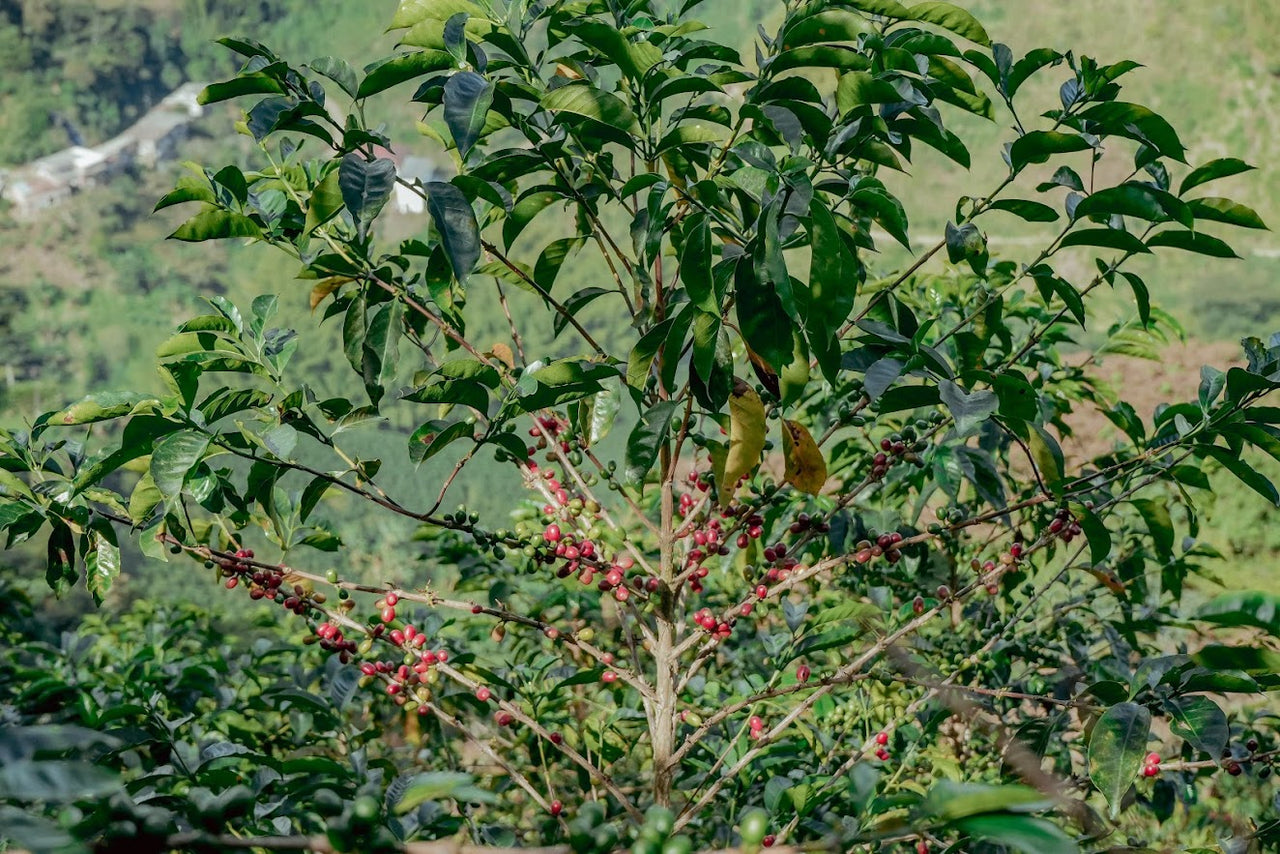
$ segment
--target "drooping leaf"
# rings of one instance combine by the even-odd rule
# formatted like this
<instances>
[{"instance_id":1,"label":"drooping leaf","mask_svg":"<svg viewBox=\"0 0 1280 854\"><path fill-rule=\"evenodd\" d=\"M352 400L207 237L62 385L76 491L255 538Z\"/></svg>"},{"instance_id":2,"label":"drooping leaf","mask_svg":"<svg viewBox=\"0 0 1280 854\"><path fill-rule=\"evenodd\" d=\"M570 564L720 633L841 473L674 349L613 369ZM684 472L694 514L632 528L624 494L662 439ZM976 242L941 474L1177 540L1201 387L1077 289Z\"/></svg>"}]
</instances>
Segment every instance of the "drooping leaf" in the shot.
<instances>
[{"instance_id":1,"label":"drooping leaf","mask_svg":"<svg viewBox=\"0 0 1280 854\"><path fill-rule=\"evenodd\" d=\"M451 183L439 182L428 182L426 186L428 210L438 232L456 279L463 280L471 273L479 259L481 251L479 229L473 208L461 190Z\"/></svg>"},{"instance_id":2,"label":"drooping leaf","mask_svg":"<svg viewBox=\"0 0 1280 854\"><path fill-rule=\"evenodd\" d=\"M743 381L735 379L730 401L730 442L723 476L717 484L721 506L728 506L736 493L739 481L757 468L765 444L767 431L764 407L759 395Z\"/></svg>"},{"instance_id":3,"label":"drooping leaf","mask_svg":"<svg viewBox=\"0 0 1280 854\"><path fill-rule=\"evenodd\" d=\"M933 24L948 30L985 47L989 47L991 43L989 36L979 21L968 11L951 3L943 2L921 2L911 6L908 11L909 17L914 20Z\"/></svg>"},{"instance_id":4,"label":"drooping leaf","mask_svg":"<svg viewBox=\"0 0 1280 854\"><path fill-rule=\"evenodd\" d=\"M450 77L443 90L444 118L461 156L465 158L483 131L489 109L493 101L493 85L482 75L473 71L462 71Z\"/></svg>"},{"instance_id":5,"label":"drooping leaf","mask_svg":"<svg viewBox=\"0 0 1280 854\"><path fill-rule=\"evenodd\" d=\"M956 423L956 431L964 435L996 412L1000 403L994 391L986 390L967 393L951 380L944 380L938 384L942 402L948 407Z\"/></svg>"},{"instance_id":6,"label":"drooping leaf","mask_svg":"<svg viewBox=\"0 0 1280 854\"><path fill-rule=\"evenodd\" d=\"M450 68L456 66L456 60L448 52L437 50L425 50L388 58L366 69L366 73L357 90L357 97L363 99L384 91L396 85L432 72Z\"/></svg>"},{"instance_id":7,"label":"drooping leaf","mask_svg":"<svg viewBox=\"0 0 1280 854\"><path fill-rule=\"evenodd\" d=\"M1133 784L1140 769L1146 752L1152 716L1145 707L1133 702L1124 702L1111 707L1095 723L1088 745L1088 762L1090 778L1109 804L1111 818L1117 817L1125 794Z\"/></svg>"},{"instance_id":8,"label":"drooping leaf","mask_svg":"<svg viewBox=\"0 0 1280 854\"><path fill-rule=\"evenodd\" d=\"M826 482L828 473L825 460L820 449L806 427L798 422L784 419L782 423L783 442L785 465L785 480L798 490L813 495L819 494Z\"/></svg>"}]
</instances>

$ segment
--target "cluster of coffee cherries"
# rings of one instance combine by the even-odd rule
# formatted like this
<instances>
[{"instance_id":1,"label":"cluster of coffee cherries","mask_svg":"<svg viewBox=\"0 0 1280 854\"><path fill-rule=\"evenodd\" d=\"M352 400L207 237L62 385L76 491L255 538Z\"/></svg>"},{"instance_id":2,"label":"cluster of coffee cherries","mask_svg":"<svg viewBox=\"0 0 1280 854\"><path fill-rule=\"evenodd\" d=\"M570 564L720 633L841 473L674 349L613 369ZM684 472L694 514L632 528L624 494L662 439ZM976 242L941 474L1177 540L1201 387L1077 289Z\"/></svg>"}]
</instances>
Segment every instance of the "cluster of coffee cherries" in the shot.
<instances>
[{"instance_id":1,"label":"cluster of coffee cherries","mask_svg":"<svg viewBox=\"0 0 1280 854\"><path fill-rule=\"evenodd\" d=\"M854 546L854 561L860 565L866 564L874 558L884 557L889 564L896 564L901 558L901 552L899 547L903 540L903 536L899 531L881 533L873 540L867 539L861 540Z\"/></svg>"},{"instance_id":2,"label":"cluster of coffee cherries","mask_svg":"<svg viewBox=\"0 0 1280 854\"><path fill-rule=\"evenodd\" d=\"M1145 755L1142 773L1144 777L1152 777L1157 776L1160 772L1160 764L1161 758L1159 753L1152 752Z\"/></svg>"},{"instance_id":3,"label":"cluster of coffee cherries","mask_svg":"<svg viewBox=\"0 0 1280 854\"><path fill-rule=\"evenodd\" d=\"M568 423L554 415L544 415L536 417L541 429L537 426L529 428L528 435L536 440L535 447L529 449L529 453L545 449L548 445L546 437L548 435L559 442L560 447L563 452L570 452L570 443L561 437L561 433L567 431Z\"/></svg>"},{"instance_id":4,"label":"cluster of coffee cherries","mask_svg":"<svg viewBox=\"0 0 1280 854\"><path fill-rule=\"evenodd\" d=\"M225 579L224 586L230 590L242 585L247 586L250 598L254 600L269 598L300 617L308 615L313 604L323 604L326 599L325 594L309 592L302 584L293 584L291 588L285 586L285 568L267 568L255 566L250 563L254 558L253 549L239 549L230 556L215 561L220 573ZM345 645L332 647L337 651L344 652L348 651Z\"/></svg>"},{"instance_id":5,"label":"cluster of coffee cherries","mask_svg":"<svg viewBox=\"0 0 1280 854\"><path fill-rule=\"evenodd\" d=\"M970 559L970 568L979 575L988 577L985 587L987 593L994 596L999 593L998 577L997 570L1001 572L1010 567L1015 566L1025 553L1024 544L1015 542L1009 549L1001 553L997 559L980 560L976 558Z\"/></svg>"},{"instance_id":6,"label":"cluster of coffee cherries","mask_svg":"<svg viewBox=\"0 0 1280 854\"><path fill-rule=\"evenodd\" d=\"M548 545L548 552L544 560L561 563L556 572L558 577L565 578L575 574L583 585L594 585L603 593L611 593L618 602L626 602L631 593L626 584L627 574L634 566L633 558L621 554L611 561L603 561L595 542L589 538L578 539L573 533L562 530L558 523L552 522L547 524L542 533L543 542ZM604 576L597 580L597 575Z\"/></svg>"},{"instance_id":7,"label":"cluster of coffee cherries","mask_svg":"<svg viewBox=\"0 0 1280 854\"><path fill-rule=\"evenodd\" d=\"M928 442L918 439L915 429L908 424L900 433L896 432L881 439L879 443L880 451L873 455L870 478L877 481L885 477L892 466L902 462L907 462L919 467L923 466L923 460L918 454L928 448Z\"/></svg>"},{"instance_id":8,"label":"cluster of coffee cherries","mask_svg":"<svg viewBox=\"0 0 1280 854\"><path fill-rule=\"evenodd\" d=\"M702 608L693 615L694 621L708 633L718 639L723 640L731 636L732 632L732 623L720 621L709 608Z\"/></svg>"},{"instance_id":9,"label":"cluster of coffee cherries","mask_svg":"<svg viewBox=\"0 0 1280 854\"><path fill-rule=\"evenodd\" d=\"M1047 532L1050 537L1056 536L1065 543L1070 543L1074 537L1079 536L1082 532L1081 525L1073 516L1068 508L1063 507L1058 509L1047 527Z\"/></svg>"},{"instance_id":10,"label":"cluster of coffee cherries","mask_svg":"<svg viewBox=\"0 0 1280 854\"><path fill-rule=\"evenodd\" d=\"M875 735L874 741L877 746L874 755L881 761L887 761L891 755L887 748L890 739L888 732L882 730Z\"/></svg>"},{"instance_id":11,"label":"cluster of coffee cherries","mask_svg":"<svg viewBox=\"0 0 1280 854\"><path fill-rule=\"evenodd\" d=\"M762 738L764 734L764 723L761 717L757 715L752 715L749 719L749 734L751 739L758 740Z\"/></svg>"}]
</instances>

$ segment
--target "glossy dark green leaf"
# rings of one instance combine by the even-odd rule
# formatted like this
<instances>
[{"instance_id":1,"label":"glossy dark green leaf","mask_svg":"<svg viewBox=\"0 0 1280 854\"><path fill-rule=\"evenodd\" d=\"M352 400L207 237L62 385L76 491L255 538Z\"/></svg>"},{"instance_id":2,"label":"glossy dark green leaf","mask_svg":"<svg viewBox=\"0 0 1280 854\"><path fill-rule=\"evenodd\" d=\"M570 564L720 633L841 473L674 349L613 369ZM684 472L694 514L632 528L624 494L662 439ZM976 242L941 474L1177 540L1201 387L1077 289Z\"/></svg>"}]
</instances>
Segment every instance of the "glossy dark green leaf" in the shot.
<instances>
[{"instance_id":1,"label":"glossy dark green leaf","mask_svg":"<svg viewBox=\"0 0 1280 854\"><path fill-rule=\"evenodd\" d=\"M357 222L367 224L376 218L390 198L396 183L396 169L393 161L384 158L368 161L362 155L352 152L343 157L338 170L338 182L343 202Z\"/></svg>"},{"instance_id":2,"label":"glossy dark green leaf","mask_svg":"<svg viewBox=\"0 0 1280 854\"><path fill-rule=\"evenodd\" d=\"M1124 796L1136 779L1146 753L1152 714L1144 707L1130 701L1111 706L1095 723L1088 745L1088 763L1090 779L1103 795L1110 807L1110 814L1113 819L1119 814Z\"/></svg>"},{"instance_id":3,"label":"glossy dark green leaf","mask_svg":"<svg viewBox=\"0 0 1280 854\"><path fill-rule=\"evenodd\" d=\"M355 71L348 62L340 58L331 56L325 56L313 60L308 63L309 68L335 82L345 93L353 98L358 94L358 79Z\"/></svg>"},{"instance_id":4,"label":"glossy dark green leaf","mask_svg":"<svg viewBox=\"0 0 1280 854\"><path fill-rule=\"evenodd\" d=\"M634 132L639 129L635 117L623 101L616 96L595 87L583 81L562 86L547 93L542 99L542 106L551 112L575 114L609 127L616 128L628 133Z\"/></svg>"},{"instance_id":5,"label":"glossy dark green leaf","mask_svg":"<svg viewBox=\"0 0 1280 854\"><path fill-rule=\"evenodd\" d=\"M1009 152L1010 161L1014 171L1018 171L1028 164L1047 162L1052 155L1084 151L1092 148L1090 142L1080 135L1053 131L1032 131L1018 138L1012 145Z\"/></svg>"},{"instance_id":6,"label":"glossy dark green leaf","mask_svg":"<svg viewBox=\"0 0 1280 854\"><path fill-rule=\"evenodd\" d=\"M1196 220L1200 220L1221 222L1245 228L1264 230L1268 228L1259 215L1253 209L1229 199L1216 197L1207 197L1190 200L1187 204Z\"/></svg>"},{"instance_id":7,"label":"glossy dark green leaf","mask_svg":"<svg viewBox=\"0 0 1280 854\"><path fill-rule=\"evenodd\" d=\"M409 438L409 451L411 460L416 464L420 464L439 453L459 438L472 436L473 427L465 421L450 422L441 420L433 420L425 423L417 428Z\"/></svg>"},{"instance_id":8,"label":"glossy dark green leaf","mask_svg":"<svg viewBox=\"0 0 1280 854\"><path fill-rule=\"evenodd\" d=\"M1150 249L1137 237L1126 231L1109 228L1087 228L1072 231L1058 244L1064 248L1078 246L1113 249L1133 254L1150 253ZM1149 245L1156 245L1149 241Z\"/></svg>"},{"instance_id":9,"label":"glossy dark green leaf","mask_svg":"<svg viewBox=\"0 0 1280 854\"><path fill-rule=\"evenodd\" d=\"M448 52L437 50L424 50L390 58L365 69L366 73L357 90L357 97L363 99L402 83L432 72L444 70L456 66L456 61Z\"/></svg>"},{"instance_id":10,"label":"glossy dark green leaf","mask_svg":"<svg viewBox=\"0 0 1280 854\"><path fill-rule=\"evenodd\" d=\"M1194 218L1187 204L1168 193L1145 184L1131 182L1101 190L1085 197L1076 207L1073 214L1075 218L1097 215L1106 217L1117 215L1137 218L1152 222L1176 221L1189 228L1193 226Z\"/></svg>"},{"instance_id":11,"label":"glossy dark green leaf","mask_svg":"<svg viewBox=\"0 0 1280 854\"><path fill-rule=\"evenodd\" d=\"M1109 101L1088 107L1079 114L1080 118L1093 122L1100 126L1103 133L1131 138L1150 144L1159 154L1180 162L1185 162L1185 151L1176 132L1165 119L1142 105L1119 101Z\"/></svg>"},{"instance_id":12,"label":"glossy dark green leaf","mask_svg":"<svg viewBox=\"0 0 1280 854\"><path fill-rule=\"evenodd\" d=\"M1241 257L1224 241L1205 233L1175 230L1166 230L1157 233L1148 238L1145 244L1149 247L1167 247L1218 258L1237 259Z\"/></svg>"},{"instance_id":13,"label":"glossy dark green leaf","mask_svg":"<svg viewBox=\"0 0 1280 854\"><path fill-rule=\"evenodd\" d=\"M680 270L681 278L692 304L707 312L719 315L719 306L716 297L712 269L712 258L710 229L705 215L696 214L687 230L683 248L680 257Z\"/></svg>"},{"instance_id":14,"label":"glossy dark green leaf","mask_svg":"<svg viewBox=\"0 0 1280 854\"><path fill-rule=\"evenodd\" d=\"M1211 161L1195 169L1185 177L1179 189L1179 195L1185 195L1189 190L1206 183L1222 178L1236 175L1253 170L1254 167L1237 158L1219 158Z\"/></svg>"},{"instance_id":15,"label":"glossy dark green leaf","mask_svg":"<svg viewBox=\"0 0 1280 854\"><path fill-rule=\"evenodd\" d=\"M833 216L823 201L815 195L810 205L811 226L810 237L812 255L809 278L810 316L816 320L819 328L828 332L836 331L847 319L857 297L859 281L856 272L857 264Z\"/></svg>"},{"instance_id":16,"label":"glossy dark green leaf","mask_svg":"<svg viewBox=\"0 0 1280 854\"><path fill-rule=\"evenodd\" d=\"M996 200L989 206L990 210L1002 211L1010 213L1028 222L1053 222L1059 219L1059 213L1053 208L1048 205L1034 201L1017 199Z\"/></svg>"},{"instance_id":17,"label":"glossy dark green leaf","mask_svg":"<svg viewBox=\"0 0 1280 854\"><path fill-rule=\"evenodd\" d=\"M1175 536L1172 518L1165 502L1152 499L1133 499L1131 503L1145 522L1159 556L1166 560L1172 559Z\"/></svg>"},{"instance_id":18,"label":"glossy dark green leaf","mask_svg":"<svg viewBox=\"0 0 1280 854\"><path fill-rule=\"evenodd\" d=\"M660 448L665 444L669 436L671 419L677 409L677 403L673 401L662 401L644 412L628 437L625 460L625 479L632 484L641 484L657 460Z\"/></svg>"},{"instance_id":19,"label":"glossy dark green leaf","mask_svg":"<svg viewBox=\"0 0 1280 854\"><path fill-rule=\"evenodd\" d=\"M440 237L455 277L461 281L471 273L479 259L481 251L479 229L473 208L460 189L452 184L443 182L428 182L425 187L427 194L427 207Z\"/></svg>"},{"instance_id":20,"label":"glossy dark green leaf","mask_svg":"<svg viewBox=\"0 0 1280 854\"><path fill-rule=\"evenodd\" d=\"M465 158L483 131L489 109L493 102L494 87L484 76L473 71L462 71L450 77L444 88L443 97L444 108L443 116L460 154Z\"/></svg>"}]
</instances>

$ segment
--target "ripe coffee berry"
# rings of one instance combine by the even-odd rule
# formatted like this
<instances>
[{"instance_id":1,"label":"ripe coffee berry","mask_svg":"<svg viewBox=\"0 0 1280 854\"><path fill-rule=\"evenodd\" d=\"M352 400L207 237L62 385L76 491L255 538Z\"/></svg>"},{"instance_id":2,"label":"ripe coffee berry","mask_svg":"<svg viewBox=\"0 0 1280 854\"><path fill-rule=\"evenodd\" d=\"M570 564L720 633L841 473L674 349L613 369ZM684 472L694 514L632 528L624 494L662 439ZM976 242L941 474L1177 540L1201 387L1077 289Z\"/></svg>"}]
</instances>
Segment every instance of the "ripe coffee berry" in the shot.
<instances>
[{"instance_id":1,"label":"ripe coffee berry","mask_svg":"<svg viewBox=\"0 0 1280 854\"><path fill-rule=\"evenodd\" d=\"M880 731L875 737L876 744L883 746L887 745L889 741L889 734L885 731Z\"/></svg>"},{"instance_id":2,"label":"ripe coffee berry","mask_svg":"<svg viewBox=\"0 0 1280 854\"><path fill-rule=\"evenodd\" d=\"M610 670L604 672L601 677L602 681L606 683L614 683L617 679L619 675L615 672Z\"/></svg>"},{"instance_id":3,"label":"ripe coffee berry","mask_svg":"<svg viewBox=\"0 0 1280 854\"><path fill-rule=\"evenodd\" d=\"M557 732L552 732L549 737L552 743L558 745L563 744L563 736Z\"/></svg>"},{"instance_id":4,"label":"ripe coffee berry","mask_svg":"<svg viewBox=\"0 0 1280 854\"><path fill-rule=\"evenodd\" d=\"M477 688L475 694L476 698L481 702L487 702L491 697L491 691L487 686L482 686Z\"/></svg>"},{"instance_id":5,"label":"ripe coffee berry","mask_svg":"<svg viewBox=\"0 0 1280 854\"><path fill-rule=\"evenodd\" d=\"M556 800L551 802L550 807L550 814L555 817L560 816L563 810L562 801Z\"/></svg>"},{"instance_id":6,"label":"ripe coffee berry","mask_svg":"<svg viewBox=\"0 0 1280 854\"><path fill-rule=\"evenodd\" d=\"M809 666L805 664L802 664L797 667L796 676L798 682L805 683L810 679L811 674L811 670Z\"/></svg>"},{"instance_id":7,"label":"ripe coffee berry","mask_svg":"<svg viewBox=\"0 0 1280 854\"><path fill-rule=\"evenodd\" d=\"M770 834L764 837L762 841L762 845L767 848L767 847L771 847L775 844L776 840L776 835Z\"/></svg>"}]
</instances>

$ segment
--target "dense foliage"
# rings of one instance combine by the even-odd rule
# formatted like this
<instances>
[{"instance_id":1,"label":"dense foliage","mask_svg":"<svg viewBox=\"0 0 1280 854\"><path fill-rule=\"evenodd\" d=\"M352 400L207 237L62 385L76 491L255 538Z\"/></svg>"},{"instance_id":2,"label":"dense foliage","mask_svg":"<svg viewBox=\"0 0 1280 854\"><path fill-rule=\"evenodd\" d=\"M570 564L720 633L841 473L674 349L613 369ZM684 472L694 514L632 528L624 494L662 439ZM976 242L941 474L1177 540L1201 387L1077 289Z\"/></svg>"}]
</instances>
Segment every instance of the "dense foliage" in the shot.
<instances>
[{"instance_id":1,"label":"dense foliage","mask_svg":"<svg viewBox=\"0 0 1280 854\"><path fill-rule=\"evenodd\" d=\"M1181 601L1209 557L1191 497L1216 465L1276 505L1276 488L1250 465L1245 449L1280 453L1280 412L1263 401L1280 383L1280 341L1245 340L1246 368L1205 369L1195 398L1141 415L1094 380L1088 365L1110 353L1153 353L1174 325L1127 262L1154 251L1232 257L1215 228L1263 228L1255 212L1204 187L1251 168L1229 157L1190 167L1178 133L1154 111L1123 98L1118 80L1135 67L1042 49L1016 56L955 5L871 0L793 4L747 62L687 15L656 3L573 2L480 8L465 0L405 0L391 22L407 50L358 72L332 56L296 66L251 39L223 40L245 63L236 78L207 88L206 102L258 95L241 128L262 146L259 165L196 170L158 205L201 204L173 236L189 242L233 237L272 246L295 260L317 315L337 326L358 391L300 369L311 334L272 325L281 304L305 299L294 284L240 306L217 295L158 351L165 391L97 393L0 438L0 525L10 546L47 535L47 583L61 594L80 581L100 600L120 574L122 534L187 577L191 557L233 595L274 603L309 634L307 652L217 650L144 611L105 649L16 645L9 654L28 674L96 660L87 700L41 706L80 678L7 687L20 730L6 731L8 816L36 801L52 807L9 833L31 848L62 845L52 818L90 842L144 834L160 845L249 845L235 835L327 833L332 846L364 850L461 832L488 843L567 842L578 851L804 844L1049 852L1236 839L1275 845L1278 824L1256 787L1277 752L1276 719L1247 703L1280 684L1275 597L1234 592L1188 614ZM954 112L1012 121L999 185L955 203L943 237L897 270L879 258L887 244L912 250L908 219L889 178L931 147L961 169L974 157L949 122ZM367 100L411 81L420 130L451 152L457 176L424 184L401 180ZM363 502L418 526L379 579L360 578L333 521ZM361 455L357 430L415 424L394 469L417 464L435 499L413 507L383 485L381 460ZM1111 327L1088 362L1063 356L1104 286L1131 295L1136 319ZM164 664L194 643L209 669L236 666L255 686L202 694ZM1009 217L1052 226L1055 237L1017 261L992 256L985 233ZM1101 411L1120 439L1094 459L1068 459L1060 444L1081 408ZM376 222L394 192L421 196L432 232L386 244ZM1248 775L1255 809L1221 829L1196 800ZM484 487L506 506L491 519L449 497L489 457ZM572 291L556 282L587 254L604 261L602 281ZM72 722L91 728L144 715L125 738L38 727ZM1025 82L1056 74L1058 102L1023 105ZM563 210L566 232L536 242L529 223ZM122 779L61 755L93 746ZM66 778L35 799L15 781ZM78 784L115 798L84 803ZM303 785L322 774L334 799ZM157 702L147 682L173 686Z\"/></svg>"}]
</instances>

